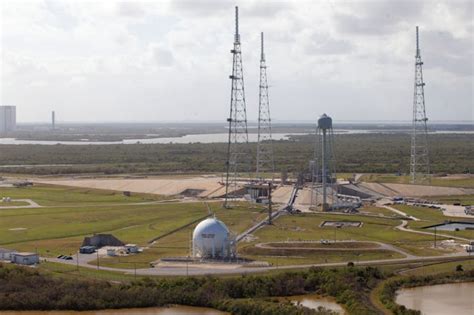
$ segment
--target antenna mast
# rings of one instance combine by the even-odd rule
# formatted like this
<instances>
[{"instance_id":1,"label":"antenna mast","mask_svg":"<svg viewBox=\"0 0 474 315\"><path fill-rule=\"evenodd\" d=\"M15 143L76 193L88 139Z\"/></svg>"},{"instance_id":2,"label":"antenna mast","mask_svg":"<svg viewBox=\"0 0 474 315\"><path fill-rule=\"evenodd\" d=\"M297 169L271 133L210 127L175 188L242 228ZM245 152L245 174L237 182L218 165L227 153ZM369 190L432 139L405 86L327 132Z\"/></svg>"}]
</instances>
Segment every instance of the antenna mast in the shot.
<instances>
[{"instance_id":1,"label":"antenna mast","mask_svg":"<svg viewBox=\"0 0 474 315\"><path fill-rule=\"evenodd\" d=\"M232 75L228 76L232 81L231 88L230 114L227 120L228 124L228 141L226 171L226 189L224 207L230 207L230 199L235 198L239 189L236 181L241 173L248 173L250 165L249 161L250 153L248 142L248 135L244 85L239 25L238 7L236 5L235 10L235 31L233 49L230 51L233 55L233 62Z\"/></svg>"},{"instance_id":2,"label":"antenna mast","mask_svg":"<svg viewBox=\"0 0 474 315\"><path fill-rule=\"evenodd\" d=\"M268 91L267 75L266 70L267 69L264 51L264 34L262 31L261 36L261 49L260 72L259 99L258 130L257 162L256 175L257 180L264 181L264 172L272 172L272 180L273 182L274 162L272 142L271 120L270 115Z\"/></svg>"},{"instance_id":3,"label":"antenna mast","mask_svg":"<svg viewBox=\"0 0 474 315\"><path fill-rule=\"evenodd\" d=\"M426 115L424 93L424 88L425 84L423 80L423 74L422 67L423 63L421 58L419 42L419 29L416 25L416 40L415 73L414 93L412 126L411 145L410 174L410 180L412 184L426 184L430 182L430 166L428 144L428 134L427 123L428 119Z\"/></svg>"}]
</instances>

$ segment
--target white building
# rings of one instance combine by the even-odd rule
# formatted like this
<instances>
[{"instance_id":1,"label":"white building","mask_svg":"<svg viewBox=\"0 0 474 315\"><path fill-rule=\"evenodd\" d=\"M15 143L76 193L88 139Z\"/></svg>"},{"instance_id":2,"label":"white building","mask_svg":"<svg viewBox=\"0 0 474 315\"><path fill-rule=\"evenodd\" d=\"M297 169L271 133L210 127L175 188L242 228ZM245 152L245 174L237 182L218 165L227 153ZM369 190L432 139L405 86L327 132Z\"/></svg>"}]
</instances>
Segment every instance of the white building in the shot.
<instances>
[{"instance_id":1,"label":"white building","mask_svg":"<svg viewBox=\"0 0 474 315\"><path fill-rule=\"evenodd\" d=\"M11 256L11 262L14 263L22 265L31 265L39 263L39 255L35 253L25 252L18 252L16 253L12 253Z\"/></svg>"},{"instance_id":2,"label":"white building","mask_svg":"<svg viewBox=\"0 0 474 315\"><path fill-rule=\"evenodd\" d=\"M193 257L200 258L225 259L233 258L236 256L235 243L235 238L231 236L230 232L224 223L214 218L208 218L199 223L194 230L193 235Z\"/></svg>"},{"instance_id":3,"label":"white building","mask_svg":"<svg viewBox=\"0 0 474 315\"><path fill-rule=\"evenodd\" d=\"M16 129L16 106L0 106L0 133L5 133L13 131Z\"/></svg>"}]
</instances>

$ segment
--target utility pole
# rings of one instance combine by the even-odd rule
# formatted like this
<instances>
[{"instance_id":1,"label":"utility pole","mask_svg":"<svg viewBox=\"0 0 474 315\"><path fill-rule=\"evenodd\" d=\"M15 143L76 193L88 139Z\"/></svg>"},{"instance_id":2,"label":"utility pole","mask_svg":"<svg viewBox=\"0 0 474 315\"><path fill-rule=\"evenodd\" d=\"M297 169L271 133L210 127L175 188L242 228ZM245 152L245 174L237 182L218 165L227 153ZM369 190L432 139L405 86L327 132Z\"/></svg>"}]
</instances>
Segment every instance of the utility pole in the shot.
<instances>
[{"instance_id":1,"label":"utility pole","mask_svg":"<svg viewBox=\"0 0 474 315\"><path fill-rule=\"evenodd\" d=\"M96 252L97 254L97 260L96 258L97 264L97 270L99 270L100 269L99 264L99 250L98 248Z\"/></svg>"},{"instance_id":2,"label":"utility pole","mask_svg":"<svg viewBox=\"0 0 474 315\"><path fill-rule=\"evenodd\" d=\"M430 166L428 144L428 136L427 123L428 119L426 115L424 92L423 70L422 67L423 63L421 58L419 42L419 29L416 25L416 45L415 68L414 98L413 105L412 131L411 140L410 176L410 182L413 184L426 184L430 183Z\"/></svg>"},{"instance_id":3,"label":"utility pole","mask_svg":"<svg viewBox=\"0 0 474 315\"><path fill-rule=\"evenodd\" d=\"M268 225L271 225L272 223L272 184L273 186L272 182L269 182L268 185L268 210L269 214L268 219Z\"/></svg>"},{"instance_id":4,"label":"utility pole","mask_svg":"<svg viewBox=\"0 0 474 315\"><path fill-rule=\"evenodd\" d=\"M438 247L437 246L437 229L435 225L434 230L434 248Z\"/></svg>"}]
</instances>

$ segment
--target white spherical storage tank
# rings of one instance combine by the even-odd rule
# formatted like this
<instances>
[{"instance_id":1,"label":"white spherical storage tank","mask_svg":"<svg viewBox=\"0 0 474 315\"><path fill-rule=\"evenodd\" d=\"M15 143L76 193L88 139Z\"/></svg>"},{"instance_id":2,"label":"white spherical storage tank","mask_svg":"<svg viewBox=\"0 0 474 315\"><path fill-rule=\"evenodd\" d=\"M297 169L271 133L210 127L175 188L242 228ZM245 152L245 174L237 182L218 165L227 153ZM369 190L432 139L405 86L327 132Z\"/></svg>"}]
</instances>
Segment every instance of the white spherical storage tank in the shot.
<instances>
[{"instance_id":1,"label":"white spherical storage tank","mask_svg":"<svg viewBox=\"0 0 474 315\"><path fill-rule=\"evenodd\" d=\"M235 242L228 229L224 223L214 217L215 218L209 218L202 221L195 227L193 234L193 256L197 258L227 259L235 257Z\"/></svg>"}]
</instances>

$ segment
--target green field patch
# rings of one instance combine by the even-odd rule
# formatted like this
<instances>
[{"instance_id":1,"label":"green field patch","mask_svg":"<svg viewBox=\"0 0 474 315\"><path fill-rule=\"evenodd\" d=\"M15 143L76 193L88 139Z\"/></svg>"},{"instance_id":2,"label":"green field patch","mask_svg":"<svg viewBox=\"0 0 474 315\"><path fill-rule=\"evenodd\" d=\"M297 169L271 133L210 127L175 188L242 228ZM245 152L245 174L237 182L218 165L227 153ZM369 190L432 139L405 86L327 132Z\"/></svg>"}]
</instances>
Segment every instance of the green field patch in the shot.
<instances>
[{"instance_id":1,"label":"green field patch","mask_svg":"<svg viewBox=\"0 0 474 315\"><path fill-rule=\"evenodd\" d=\"M0 196L7 196L13 199L32 199L42 206L73 205L86 205L95 204L118 203L134 203L138 202L162 200L170 197L159 196L161 195L139 194L132 193L131 197L126 196L121 192L105 190L82 188L68 187L62 186L35 184L34 186L17 188L8 188L4 187L0 188Z\"/></svg>"}]
</instances>

